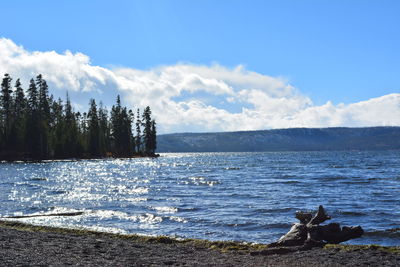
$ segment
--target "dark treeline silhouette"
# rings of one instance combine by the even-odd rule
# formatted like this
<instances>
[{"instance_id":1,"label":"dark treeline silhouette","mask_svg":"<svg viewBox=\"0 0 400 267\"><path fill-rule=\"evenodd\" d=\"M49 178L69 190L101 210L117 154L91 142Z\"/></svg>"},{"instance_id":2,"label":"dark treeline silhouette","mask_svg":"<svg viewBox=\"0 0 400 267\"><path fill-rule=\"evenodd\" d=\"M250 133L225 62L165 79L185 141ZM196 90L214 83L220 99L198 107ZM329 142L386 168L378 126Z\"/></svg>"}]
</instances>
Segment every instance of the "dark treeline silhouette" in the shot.
<instances>
[{"instance_id":1,"label":"dark treeline silhouette","mask_svg":"<svg viewBox=\"0 0 400 267\"><path fill-rule=\"evenodd\" d=\"M146 107L141 114L138 108L136 113L122 106L119 95L110 113L101 103L97 105L95 100L91 98L88 112L80 113L73 110L68 94L64 103L60 98L56 101L51 94L49 97L48 86L42 75L38 75L35 80L31 79L27 91L22 90L20 79L16 80L13 88L11 75L5 74L1 84L0 101L0 160L31 160L54 159L82 158L121 157L146 156L155 156L156 142L156 122L152 120L150 107Z\"/></svg>"}]
</instances>

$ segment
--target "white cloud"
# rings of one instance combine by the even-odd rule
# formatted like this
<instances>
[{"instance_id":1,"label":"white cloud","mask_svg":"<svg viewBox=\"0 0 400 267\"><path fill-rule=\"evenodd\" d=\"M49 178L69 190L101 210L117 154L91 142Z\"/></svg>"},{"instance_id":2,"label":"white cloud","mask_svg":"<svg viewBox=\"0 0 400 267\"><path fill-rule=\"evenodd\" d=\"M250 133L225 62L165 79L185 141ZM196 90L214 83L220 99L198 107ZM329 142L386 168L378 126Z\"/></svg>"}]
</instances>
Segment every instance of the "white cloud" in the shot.
<instances>
[{"instance_id":1,"label":"white cloud","mask_svg":"<svg viewBox=\"0 0 400 267\"><path fill-rule=\"evenodd\" d=\"M22 46L18 46L9 39L2 38L0 41L0 73L8 72L26 82L33 77L40 73L44 74L46 79L51 86L55 89L74 91L90 91L107 89L107 86L116 84L115 76L113 72L107 69L90 65L90 61L89 57L81 53L74 54L69 51L65 51L63 55L54 51L46 52L32 52L25 50Z\"/></svg>"},{"instance_id":2,"label":"white cloud","mask_svg":"<svg viewBox=\"0 0 400 267\"><path fill-rule=\"evenodd\" d=\"M0 74L9 73L15 78L21 78L25 86L29 79L41 73L48 82L53 94L63 95L67 89L78 108L87 104L89 96L101 100L108 106L112 104L117 93L121 94L126 104L136 108L150 105L158 122L160 132L253 130L273 128L306 127L363 126L400 125L400 94L392 94L348 105L342 104L335 105L330 102L319 106L314 105L311 99L303 95L285 79L280 77L273 77L246 70L244 66L229 68L216 64L210 66L186 64L179 64L168 66L161 66L148 70L141 70L129 68L118 68L110 69L91 65L89 57L80 53L65 52L61 54L54 51L46 52L31 52L3 37L0 41Z\"/></svg>"}]
</instances>

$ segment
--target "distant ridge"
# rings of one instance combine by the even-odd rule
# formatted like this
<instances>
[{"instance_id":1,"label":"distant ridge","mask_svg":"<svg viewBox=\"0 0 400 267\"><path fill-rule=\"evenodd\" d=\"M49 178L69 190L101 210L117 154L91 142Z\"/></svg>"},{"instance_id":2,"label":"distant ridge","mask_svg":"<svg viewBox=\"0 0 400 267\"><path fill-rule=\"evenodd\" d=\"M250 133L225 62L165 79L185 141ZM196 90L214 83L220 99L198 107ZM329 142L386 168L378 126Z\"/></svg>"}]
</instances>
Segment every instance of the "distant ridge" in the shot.
<instances>
[{"instance_id":1,"label":"distant ridge","mask_svg":"<svg viewBox=\"0 0 400 267\"><path fill-rule=\"evenodd\" d=\"M356 128L337 127L333 128L297 128L251 131L227 132L203 133L178 133L161 135L157 136L157 152L251 152L274 151L316 151L339 150L395 150L400 149L400 127L370 127Z\"/></svg>"}]
</instances>

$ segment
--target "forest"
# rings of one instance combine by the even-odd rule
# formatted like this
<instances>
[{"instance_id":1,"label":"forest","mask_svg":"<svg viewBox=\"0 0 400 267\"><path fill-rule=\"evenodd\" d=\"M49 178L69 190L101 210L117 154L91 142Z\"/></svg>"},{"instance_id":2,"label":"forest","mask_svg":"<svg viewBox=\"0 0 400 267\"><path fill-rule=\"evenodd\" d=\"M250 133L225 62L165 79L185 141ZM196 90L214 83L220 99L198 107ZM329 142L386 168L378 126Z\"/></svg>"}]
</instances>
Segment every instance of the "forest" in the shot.
<instances>
[{"instance_id":1,"label":"forest","mask_svg":"<svg viewBox=\"0 0 400 267\"><path fill-rule=\"evenodd\" d=\"M121 105L121 100L119 94L116 98L116 102L112 107L110 113L100 101L98 105L94 99L90 99L88 111L82 113L74 110L67 92L65 102L59 98L55 100L53 95L49 95L49 89L46 81L40 73L35 79L31 79L27 90L23 89L19 78L12 86L12 77L6 73L2 79L0 97L0 160L12 161L17 160L34 160L57 159L118 157L155 156L156 144L156 122L151 116L151 110L148 105L141 113L138 108L136 112Z\"/></svg>"}]
</instances>

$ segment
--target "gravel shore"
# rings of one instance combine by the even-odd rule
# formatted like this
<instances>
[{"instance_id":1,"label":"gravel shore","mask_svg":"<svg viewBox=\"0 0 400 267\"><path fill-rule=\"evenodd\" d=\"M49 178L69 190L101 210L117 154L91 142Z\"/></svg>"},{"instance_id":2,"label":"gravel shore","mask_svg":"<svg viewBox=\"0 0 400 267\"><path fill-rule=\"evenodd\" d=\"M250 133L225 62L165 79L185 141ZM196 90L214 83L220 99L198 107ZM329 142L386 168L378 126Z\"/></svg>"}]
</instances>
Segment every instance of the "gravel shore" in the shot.
<instances>
[{"instance_id":1,"label":"gravel shore","mask_svg":"<svg viewBox=\"0 0 400 267\"><path fill-rule=\"evenodd\" d=\"M67 229L31 226L19 223L0 221L0 266L64 266L68 265L85 266L400 266L400 249L374 246L331 246L327 248L316 248L311 250L277 254L264 255L262 246L251 246L233 242L213 242L197 240L178 241L174 239L158 237L125 236Z\"/></svg>"}]
</instances>

